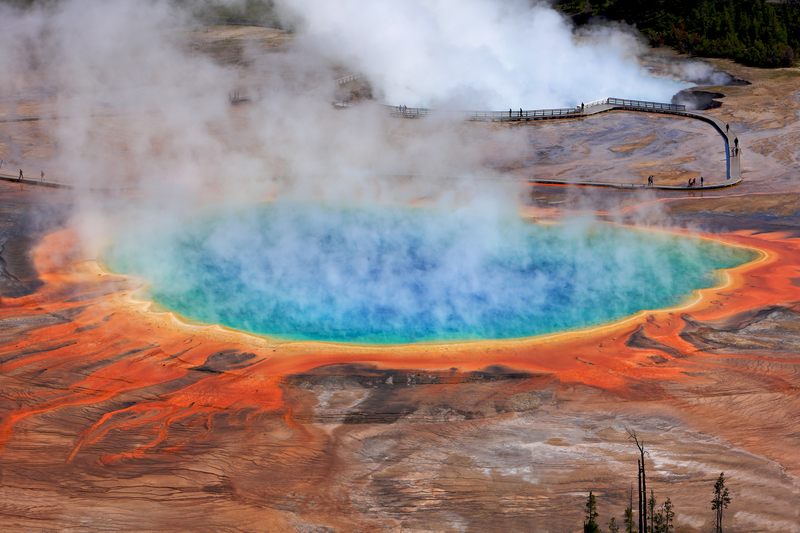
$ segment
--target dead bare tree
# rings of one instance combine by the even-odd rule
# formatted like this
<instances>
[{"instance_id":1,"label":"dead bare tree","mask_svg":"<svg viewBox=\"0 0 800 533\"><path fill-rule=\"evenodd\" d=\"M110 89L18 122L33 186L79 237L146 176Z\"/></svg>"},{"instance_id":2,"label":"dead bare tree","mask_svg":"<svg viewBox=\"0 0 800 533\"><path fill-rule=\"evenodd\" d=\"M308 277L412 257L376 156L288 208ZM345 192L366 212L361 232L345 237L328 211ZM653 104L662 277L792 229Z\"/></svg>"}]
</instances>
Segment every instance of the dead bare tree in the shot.
<instances>
[{"instance_id":1,"label":"dead bare tree","mask_svg":"<svg viewBox=\"0 0 800 533\"><path fill-rule=\"evenodd\" d=\"M646 505L647 497L645 464L644 460L646 452L644 448L644 441L640 441L637 436L636 432L626 427L629 438L633 440L639 450L641 458L638 460L639 468L639 509L640 513L639 518L639 533L645 533L645 529L647 524L647 510Z\"/></svg>"},{"instance_id":2,"label":"dead bare tree","mask_svg":"<svg viewBox=\"0 0 800 533\"><path fill-rule=\"evenodd\" d=\"M641 460L637 459L638 471L638 499L639 533L643 533L644 529L643 516L643 510L644 510L642 494L642 465Z\"/></svg>"}]
</instances>

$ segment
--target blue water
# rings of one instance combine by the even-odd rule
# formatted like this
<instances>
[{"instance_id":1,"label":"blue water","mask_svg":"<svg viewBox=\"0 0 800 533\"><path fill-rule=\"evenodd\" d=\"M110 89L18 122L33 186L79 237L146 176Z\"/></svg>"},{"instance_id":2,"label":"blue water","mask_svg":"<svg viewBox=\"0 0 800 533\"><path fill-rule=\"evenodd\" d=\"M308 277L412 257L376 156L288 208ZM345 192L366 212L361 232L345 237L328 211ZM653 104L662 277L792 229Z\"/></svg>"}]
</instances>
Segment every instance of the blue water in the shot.
<instances>
[{"instance_id":1,"label":"blue water","mask_svg":"<svg viewBox=\"0 0 800 533\"><path fill-rule=\"evenodd\" d=\"M695 290L718 284L714 270L727 268L752 260L752 252L699 239L686 238L595 223L545 225L527 222L518 217L467 211L448 212L431 208L347 209L306 204L275 202L252 209L196 218L178 225L166 225L156 232L132 230L119 235L102 259L114 271L137 275L149 281L149 297L167 309L196 320L278 338L386 344L450 340L520 338L611 322L645 309L657 309L679 304Z\"/></svg>"}]
</instances>

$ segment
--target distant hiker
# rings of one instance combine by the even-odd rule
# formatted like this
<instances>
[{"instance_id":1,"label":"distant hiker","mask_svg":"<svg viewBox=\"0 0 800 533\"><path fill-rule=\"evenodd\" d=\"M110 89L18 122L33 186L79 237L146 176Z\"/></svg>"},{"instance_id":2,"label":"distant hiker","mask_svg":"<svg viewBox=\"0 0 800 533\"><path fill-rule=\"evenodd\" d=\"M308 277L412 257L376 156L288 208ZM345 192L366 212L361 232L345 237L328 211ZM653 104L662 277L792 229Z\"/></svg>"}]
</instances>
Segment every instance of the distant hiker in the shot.
<instances>
[{"instance_id":1,"label":"distant hiker","mask_svg":"<svg viewBox=\"0 0 800 533\"><path fill-rule=\"evenodd\" d=\"M19 176L18 182L19 180L20 182L23 178L23 173L22 169L20 169Z\"/></svg>"},{"instance_id":2,"label":"distant hiker","mask_svg":"<svg viewBox=\"0 0 800 533\"><path fill-rule=\"evenodd\" d=\"M585 112L584 111L584 103L581 103L581 113Z\"/></svg>"},{"instance_id":3,"label":"distant hiker","mask_svg":"<svg viewBox=\"0 0 800 533\"><path fill-rule=\"evenodd\" d=\"M513 117L512 116L512 110L510 107L509 112L509 118Z\"/></svg>"},{"instance_id":4,"label":"distant hiker","mask_svg":"<svg viewBox=\"0 0 800 533\"><path fill-rule=\"evenodd\" d=\"M729 132L729 124L726 123L726 132Z\"/></svg>"},{"instance_id":5,"label":"distant hiker","mask_svg":"<svg viewBox=\"0 0 800 533\"><path fill-rule=\"evenodd\" d=\"M734 143L735 141L735 146L738 150L738 137L736 137Z\"/></svg>"},{"instance_id":6,"label":"distant hiker","mask_svg":"<svg viewBox=\"0 0 800 533\"><path fill-rule=\"evenodd\" d=\"M520 109L519 116L522 117L523 113L523 111L521 107Z\"/></svg>"},{"instance_id":7,"label":"distant hiker","mask_svg":"<svg viewBox=\"0 0 800 533\"><path fill-rule=\"evenodd\" d=\"M701 189L704 185L704 179L702 175L700 179L701 181Z\"/></svg>"},{"instance_id":8,"label":"distant hiker","mask_svg":"<svg viewBox=\"0 0 800 533\"><path fill-rule=\"evenodd\" d=\"M41 181L44 181L44 171L41 171Z\"/></svg>"}]
</instances>

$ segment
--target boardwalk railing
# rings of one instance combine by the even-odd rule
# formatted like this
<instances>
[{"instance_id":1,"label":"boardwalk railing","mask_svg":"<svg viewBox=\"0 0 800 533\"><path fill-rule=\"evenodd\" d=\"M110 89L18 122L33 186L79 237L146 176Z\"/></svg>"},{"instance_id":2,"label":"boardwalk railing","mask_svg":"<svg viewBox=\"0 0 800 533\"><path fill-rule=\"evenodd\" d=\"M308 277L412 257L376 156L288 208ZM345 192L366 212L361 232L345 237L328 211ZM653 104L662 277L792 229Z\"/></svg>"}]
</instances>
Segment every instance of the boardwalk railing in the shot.
<instances>
[{"instance_id":1,"label":"boardwalk railing","mask_svg":"<svg viewBox=\"0 0 800 533\"><path fill-rule=\"evenodd\" d=\"M540 117L541 118L565 116L578 116L582 113L579 107L574 108L531 110L486 111L433 110L426 108L410 108L403 106L385 106L393 116L398 116L408 118L417 118L433 114L456 116L465 118L469 120L483 121L522 120Z\"/></svg>"},{"instance_id":2,"label":"boardwalk railing","mask_svg":"<svg viewBox=\"0 0 800 533\"><path fill-rule=\"evenodd\" d=\"M552 118L573 118L597 113L604 110L596 108L606 105L606 109L619 108L678 113L682 113L686 111L685 105L681 105L614 98L606 98L593 101L571 108L528 110L523 109L504 111L469 111L439 110L435 111L427 108L409 108L405 106L385 106L393 116L398 116L406 118L418 118L435 113L437 114L463 117L468 120L479 121L525 121Z\"/></svg>"},{"instance_id":3,"label":"boardwalk railing","mask_svg":"<svg viewBox=\"0 0 800 533\"><path fill-rule=\"evenodd\" d=\"M521 119L537 117L551 117L580 114L580 108L572 108L532 110L522 110L496 111L468 111L468 117L473 120L497 120L518 118Z\"/></svg>"},{"instance_id":4,"label":"boardwalk railing","mask_svg":"<svg viewBox=\"0 0 800 533\"><path fill-rule=\"evenodd\" d=\"M656 110L675 111L680 112L686 110L685 105L681 105L642 101L611 98L607 98L605 102L608 105L619 107L620 106L625 107L649 109Z\"/></svg>"},{"instance_id":5,"label":"boardwalk railing","mask_svg":"<svg viewBox=\"0 0 800 533\"><path fill-rule=\"evenodd\" d=\"M363 74L355 74L338 79L334 80L334 84L338 86L342 86L346 84L363 78Z\"/></svg>"},{"instance_id":6,"label":"boardwalk railing","mask_svg":"<svg viewBox=\"0 0 800 533\"><path fill-rule=\"evenodd\" d=\"M607 105L609 99L607 98L603 98L605 99L601 99L585 103L584 106L585 108L598 106L603 105Z\"/></svg>"}]
</instances>

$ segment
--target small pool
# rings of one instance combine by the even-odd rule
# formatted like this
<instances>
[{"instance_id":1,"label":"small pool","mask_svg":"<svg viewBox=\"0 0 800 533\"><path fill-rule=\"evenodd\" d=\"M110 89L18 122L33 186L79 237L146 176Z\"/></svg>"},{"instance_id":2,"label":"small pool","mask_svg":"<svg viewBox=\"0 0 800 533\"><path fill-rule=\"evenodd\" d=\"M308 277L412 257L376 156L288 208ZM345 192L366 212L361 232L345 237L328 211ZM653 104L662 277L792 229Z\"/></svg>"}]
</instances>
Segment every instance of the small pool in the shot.
<instances>
[{"instance_id":1,"label":"small pool","mask_svg":"<svg viewBox=\"0 0 800 533\"><path fill-rule=\"evenodd\" d=\"M450 211L427 207L348 208L278 201L245 209L199 216L178 224L165 225L156 232L134 229L118 234L102 260L113 271L139 276L149 281L148 297L163 307L191 319L282 339L377 344L521 338L612 322L645 309L657 309L678 305L696 290L718 284L717 271L753 260L754 252L704 240L585 221L549 225L528 222L517 215L469 209Z\"/></svg>"}]
</instances>

